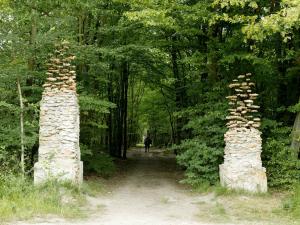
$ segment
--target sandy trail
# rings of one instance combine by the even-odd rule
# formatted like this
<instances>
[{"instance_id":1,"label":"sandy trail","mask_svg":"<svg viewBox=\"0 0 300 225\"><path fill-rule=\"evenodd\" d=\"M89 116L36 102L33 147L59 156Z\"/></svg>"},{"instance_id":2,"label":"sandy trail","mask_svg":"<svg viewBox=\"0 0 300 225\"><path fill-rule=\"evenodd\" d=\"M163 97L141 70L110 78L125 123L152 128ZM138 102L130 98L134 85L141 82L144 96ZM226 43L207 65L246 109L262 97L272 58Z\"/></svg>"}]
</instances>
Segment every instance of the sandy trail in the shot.
<instances>
[{"instance_id":1,"label":"sandy trail","mask_svg":"<svg viewBox=\"0 0 300 225\"><path fill-rule=\"evenodd\" d=\"M89 198L90 207L96 209L88 219L77 221L67 221L63 219L41 219L30 222L26 222L13 223L20 225L36 224L43 225L50 225L54 224L59 225L211 225L215 223L201 222L200 216L198 216L200 211L199 202L211 201L214 196L204 195L204 196L192 194L185 188L178 184L178 180L181 179L182 172L176 164L174 156L164 155L162 151L158 150L153 150L149 153L144 153L142 149L134 149L128 155L129 159L124 173L124 177L117 181L113 187L110 194L96 198Z\"/></svg>"},{"instance_id":2,"label":"sandy trail","mask_svg":"<svg viewBox=\"0 0 300 225\"><path fill-rule=\"evenodd\" d=\"M128 175L124 181L114 192L112 196L101 201L105 206L104 215L99 219L99 223L109 225L113 224L124 225L152 225L156 224L163 225L174 225L178 224L183 225L191 225L198 224L197 215L198 209L196 204L193 204L193 197L187 194L185 190L179 187L177 179L179 174L174 158L164 156L160 151L156 150L146 154L141 150L134 150L129 156L131 160L130 164L132 165L128 172Z\"/></svg>"}]
</instances>

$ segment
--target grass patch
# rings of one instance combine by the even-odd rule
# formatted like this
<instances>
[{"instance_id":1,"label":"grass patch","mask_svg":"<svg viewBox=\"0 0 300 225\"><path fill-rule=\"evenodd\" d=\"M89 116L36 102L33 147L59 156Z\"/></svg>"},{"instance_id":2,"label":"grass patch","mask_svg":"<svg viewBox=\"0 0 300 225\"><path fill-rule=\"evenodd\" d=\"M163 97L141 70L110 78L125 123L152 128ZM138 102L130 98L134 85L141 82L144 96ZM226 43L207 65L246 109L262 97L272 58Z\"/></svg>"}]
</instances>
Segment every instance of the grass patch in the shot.
<instances>
[{"instance_id":1,"label":"grass patch","mask_svg":"<svg viewBox=\"0 0 300 225\"><path fill-rule=\"evenodd\" d=\"M104 184L102 179L98 177L90 177L86 179L82 185L81 190L82 193L87 195L95 197L99 195L104 193L105 191Z\"/></svg>"},{"instance_id":2,"label":"grass patch","mask_svg":"<svg viewBox=\"0 0 300 225\"><path fill-rule=\"evenodd\" d=\"M214 209L215 213L216 214L222 216L226 216L226 210L222 204L218 203L217 202Z\"/></svg>"},{"instance_id":3,"label":"grass patch","mask_svg":"<svg viewBox=\"0 0 300 225\"><path fill-rule=\"evenodd\" d=\"M272 224L296 225L300 225L300 185L295 186L292 192L288 191L270 190L269 193L260 193L256 194L243 191L239 191L229 190L220 186L209 187L205 186L199 190L203 195L203 190L207 190L205 195L203 197L213 194L215 195L210 201L206 201L204 205L201 201L198 205L199 207L199 213L198 215L201 221L214 222L246 224L263 224L267 225Z\"/></svg>"},{"instance_id":4,"label":"grass patch","mask_svg":"<svg viewBox=\"0 0 300 225\"><path fill-rule=\"evenodd\" d=\"M287 213L293 218L297 220L299 220L299 224L300 222L300 184L298 184L293 187L293 188L290 195L283 201L283 203L282 207L283 213L287 214Z\"/></svg>"},{"instance_id":5,"label":"grass patch","mask_svg":"<svg viewBox=\"0 0 300 225\"><path fill-rule=\"evenodd\" d=\"M100 187L93 182L97 181L88 181L81 187L74 186L71 183L65 182L50 181L40 186L34 186L32 180L27 178L25 179L11 175L2 175L0 178L0 221L5 222L16 220L27 220L34 217L39 217L49 215L67 218L82 218L86 216L85 212L80 208L86 204L85 194L91 195L99 193Z\"/></svg>"},{"instance_id":6,"label":"grass patch","mask_svg":"<svg viewBox=\"0 0 300 225\"><path fill-rule=\"evenodd\" d=\"M202 194L207 193L212 191L214 187L209 184L209 182L198 182L200 183L196 183L192 185L189 185L192 187L192 191L195 193L198 193ZM181 180L180 183L184 184L188 184L184 181L186 180Z\"/></svg>"},{"instance_id":7,"label":"grass patch","mask_svg":"<svg viewBox=\"0 0 300 225\"><path fill-rule=\"evenodd\" d=\"M265 197L270 196L270 194L269 192L265 193L256 193L248 192L244 190L235 190L229 189L225 187L223 187L219 184L210 189L213 190L216 196L237 196L241 195L248 196L254 196Z\"/></svg>"},{"instance_id":8,"label":"grass patch","mask_svg":"<svg viewBox=\"0 0 300 225\"><path fill-rule=\"evenodd\" d=\"M198 215L199 217L201 222L208 221L206 222L220 223L224 223L231 222L229 215L227 214L227 210L222 203L216 202L206 203L208 202L199 202L200 210L199 214Z\"/></svg>"}]
</instances>

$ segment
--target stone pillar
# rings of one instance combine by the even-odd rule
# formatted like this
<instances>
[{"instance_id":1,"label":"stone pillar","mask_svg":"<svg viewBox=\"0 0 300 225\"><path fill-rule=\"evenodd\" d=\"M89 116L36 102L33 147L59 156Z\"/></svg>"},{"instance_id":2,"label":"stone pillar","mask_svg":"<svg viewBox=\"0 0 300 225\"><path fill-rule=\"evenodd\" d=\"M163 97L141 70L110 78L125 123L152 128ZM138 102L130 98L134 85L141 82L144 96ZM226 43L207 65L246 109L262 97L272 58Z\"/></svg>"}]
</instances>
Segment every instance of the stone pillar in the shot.
<instances>
[{"instance_id":1,"label":"stone pillar","mask_svg":"<svg viewBox=\"0 0 300 225\"><path fill-rule=\"evenodd\" d=\"M258 95L252 92L251 87L255 85L250 80L251 74L247 74L245 75L240 75L229 87L235 90L235 95L226 97L230 100L229 104L232 106L229 110L231 115L226 118L230 121L227 124L228 130L225 135L225 141L226 145L225 150L224 163L220 167L220 179L221 185L230 189L243 190L251 192L267 192L267 182L266 171L262 164L261 158L262 144L261 134L258 129L260 126L260 120L257 116L259 106L253 104Z\"/></svg>"},{"instance_id":2,"label":"stone pillar","mask_svg":"<svg viewBox=\"0 0 300 225\"><path fill-rule=\"evenodd\" d=\"M267 192L267 185L266 170L262 167L261 156L261 149L262 142L261 138L260 133L257 129L253 128L248 129L244 128L236 128L234 129L230 129L225 135L225 140L226 144L225 151L224 164L220 165L220 173L221 185L231 189L243 190L251 192Z\"/></svg>"},{"instance_id":3,"label":"stone pillar","mask_svg":"<svg viewBox=\"0 0 300 225\"><path fill-rule=\"evenodd\" d=\"M79 107L77 95L75 77L76 79L75 67L70 64L74 56L67 54L68 50L67 43L63 43L62 45L58 46L56 51L48 65L47 82L43 85L45 89L42 98L40 112L39 154L38 161L35 165L34 170L34 184L42 183L50 179L66 180L78 184L82 183L83 177L83 164L80 159L79 136Z\"/></svg>"}]
</instances>

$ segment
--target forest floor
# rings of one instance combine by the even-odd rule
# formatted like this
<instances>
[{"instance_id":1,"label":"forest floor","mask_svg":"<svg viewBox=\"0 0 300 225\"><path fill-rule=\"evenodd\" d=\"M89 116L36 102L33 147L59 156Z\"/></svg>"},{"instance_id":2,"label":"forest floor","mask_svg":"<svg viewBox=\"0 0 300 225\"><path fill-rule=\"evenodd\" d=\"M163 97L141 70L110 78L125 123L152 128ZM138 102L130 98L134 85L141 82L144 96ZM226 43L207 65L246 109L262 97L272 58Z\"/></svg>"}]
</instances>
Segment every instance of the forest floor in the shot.
<instances>
[{"instance_id":1,"label":"forest floor","mask_svg":"<svg viewBox=\"0 0 300 225\"><path fill-rule=\"evenodd\" d=\"M104 193L96 197L88 197L88 204L84 209L88 214L88 218L77 220L71 220L52 217L46 218L38 218L31 221L24 221L14 222L13 225L27 225L31 224L48 225L160 225L267 225L272 224L281 225L298 224L297 222L282 218L275 210L280 206L282 198L275 195L255 196L236 194L225 196L217 196L214 192L198 193L179 183L182 178L183 171L176 165L175 158L172 154L166 154L164 151L155 149L150 151L150 153L144 153L143 149L136 149L129 151L127 162L121 162L121 170L117 177L108 180L105 189Z\"/></svg>"}]
</instances>

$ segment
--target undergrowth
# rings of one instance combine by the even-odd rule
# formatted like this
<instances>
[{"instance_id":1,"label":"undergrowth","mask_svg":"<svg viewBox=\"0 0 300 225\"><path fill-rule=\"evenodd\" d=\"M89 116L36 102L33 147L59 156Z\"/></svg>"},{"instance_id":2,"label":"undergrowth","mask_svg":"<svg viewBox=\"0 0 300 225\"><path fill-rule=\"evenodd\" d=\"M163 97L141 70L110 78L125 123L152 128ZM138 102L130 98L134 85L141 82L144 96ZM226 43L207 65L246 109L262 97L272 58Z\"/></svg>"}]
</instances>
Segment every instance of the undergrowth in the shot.
<instances>
[{"instance_id":1,"label":"undergrowth","mask_svg":"<svg viewBox=\"0 0 300 225\"><path fill-rule=\"evenodd\" d=\"M226 121L225 120L227 113L227 108L228 108L226 100L219 97L226 95L226 90L224 84L220 84L211 89L207 89L207 87L202 87L205 91L201 98L200 103L194 107L189 108L179 113L178 116L186 116L190 119L183 129L188 133L191 133L193 137L182 141L180 145L173 146L173 149L178 153L177 158L177 163L185 169L185 179L182 181L194 187L200 187L203 183L207 183L210 185L215 185L219 180L219 165L223 162L224 148L225 145L224 140L224 134L226 131L225 125Z\"/></svg>"},{"instance_id":2,"label":"undergrowth","mask_svg":"<svg viewBox=\"0 0 300 225\"><path fill-rule=\"evenodd\" d=\"M299 220L299 224L300 222L300 184L298 184L293 187L293 188L290 195L283 201L283 207L284 213L287 213L292 217Z\"/></svg>"},{"instance_id":3,"label":"undergrowth","mask_svg":"<svg viewBox=\"0 0 300 225\"><path fill-rule=\"evenodd\" d=\"M16 220L26 220L34 217L38 217L48 215L53 215L66 218L77 218L86 217L85 212L80 208L86 203L85 194L95 194L101 185L91 184L88 182L79 187L67 182L50 181L42 185L34 186L32 180L28 178L24 178L13 175L0 175L0 221L2 222Z\"/></svg>"},{"instance_id":4,"label":"undergrowth","mask_svg":"<svg viewBox=\"0 0 300 225\"><path fill-rule=\"evenodd\" d=\"M80 145L81 151L81 156L85 166L84 167L85 173L96 173L96 174L106 178L112 176L116 171L116 167L112 157L107 154L97 150L90 149L87 145L82 144Z\"/></svg>"},{"instance_id":5,"label":"undergrowth","mask_svg":"<svg viewBox=\"0 0 300 225\"><path fill-rule=\"evenodd\" d=\"M219 184L212 186L207 182L205 182L201 185L193 186L194 191L199 194L199 193L209 196L209 194L213 194L211 200L207 202L200 202L201 212L198 213L202 220L205 216L209 221L220 222L253 221L258 221L260 225L263 220L267 224L276 224L293 225L300 224L300 184L295 184L288 189L270 188L267 193L253 193L242 190L233 190L223 187ZM206 211L209 207L210 211Z\"/></svg>"}]
</instances>

